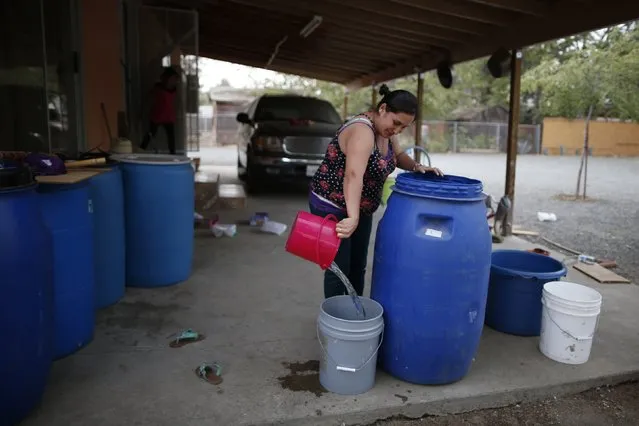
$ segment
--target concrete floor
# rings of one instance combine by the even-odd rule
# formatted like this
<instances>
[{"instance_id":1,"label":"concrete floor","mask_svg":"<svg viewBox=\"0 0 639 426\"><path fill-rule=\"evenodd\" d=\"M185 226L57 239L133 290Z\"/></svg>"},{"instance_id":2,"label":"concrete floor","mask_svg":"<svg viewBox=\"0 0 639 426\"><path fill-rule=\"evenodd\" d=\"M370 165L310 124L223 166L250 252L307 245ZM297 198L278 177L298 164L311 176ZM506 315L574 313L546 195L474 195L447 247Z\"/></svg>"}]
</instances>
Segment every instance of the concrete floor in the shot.
<instances>
[{"instance_id":1,"label":"concrete floor","mask_svg":"<svg viewBox=\"0 0 639 426\"><path fill-rule=\"evenodd\" d=\"M363 424L396 415L419 416L501 406L639 377L639 288L634 285L596 285L572 269L568 279L596 287L604 296L603 310L590 361L582 366L566 366L547 359L537 350L537 339L510 336L485 328L477 358L467 378L455 384L437 387L417 386L398 381L380 372L374 389L363 395L352 397L283 389L278 378L292 374L286 363L305 362L319 359L315 322L322 299L321 271L314 265L284 252L285 236L262 235L240 226L237 237L216 239L205 232L197 234L194 273L189 281L172 287L148 290L129 289L123 301L99 313L94 342L74 355L56 362L42 406L24 426L131 426L135 425L172 426L210 425L223 426L280 424L287 425L322 425ZM245 219L252 211L268 211L272 219L290 224L297 210L306 208L303 195L279 195L250 199L248 211L224 212L222 221ZM224 367L224 383L215 387L198 379L192 371L202 361L220 361ZM167 346L171 334L188 326L206 334L206 340L174 350ZM513 238L499 247L528 247L526 242ZM308 389L317 390L317 376L311 375L309 380L316 381Z\"/></svg>"}]
</instances>

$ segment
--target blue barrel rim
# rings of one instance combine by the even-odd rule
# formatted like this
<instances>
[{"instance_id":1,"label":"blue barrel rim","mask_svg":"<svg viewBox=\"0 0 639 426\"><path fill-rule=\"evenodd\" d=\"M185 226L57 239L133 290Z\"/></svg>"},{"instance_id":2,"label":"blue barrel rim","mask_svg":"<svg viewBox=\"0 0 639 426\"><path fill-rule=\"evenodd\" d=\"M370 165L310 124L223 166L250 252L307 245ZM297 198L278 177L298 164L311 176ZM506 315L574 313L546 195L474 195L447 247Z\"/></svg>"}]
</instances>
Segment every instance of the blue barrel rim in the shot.
<instances>
[{"instance_id":1,"label":"blue barrel rim","mask_svg":"<svg viewBox=\"0 0 639 426\"><path fill-rule=\"evenodd\" d=\"M567 275L567 268L562 262L549 256L544 255L537 253L529 252L525 250L509 249L503 249L501 250L494 250L491 255L491 272L495 272L503 276L523 278L533 280L555 280ZM552 263L560 267L556 270L551 272L545 272L523 271L494 264L494 257L501 254L506 255L515 254L529 257L549 263Z\"/></svg>"},{"instance_id":2,"label":"blue barrel rim","mask_svg":"<svg viewBox=\"0 0 639 426\"><path fill-rule=\"evenodd\" d=\"M50 182L38 183L38 193L51 193L64 191L73 190L84 187L89 187L91 179L96 176L94 176L75 182L71 183Z\"/></svg>"},{"instance_id":3,"label":"blue barrel rim","mask_svg":"<svg viewBox=\"0 0 639 426\"><path fill-rule=\"evenodd\" d=\"M0 194L11 194L15 193L24 192L38 188L39 184L37 181L26 185L24 185L12 187L0 188Z\"/></svg>"},{"instance_id":4,"label":"blue barrel rim","mask_svg":"<svg viewBox=\"0 0 639 426\"><path fill-rule=\"evenodd\" d=\"M146 154L144 153L140 154L137 153L133 154L122 154L112 155L111 159L120 163L136 165L167 166L176 166L190 164L192 160L188 156L182 155L158 154Z\"/></svg>"},{"instance_id":5,"label":"blue barrel rim","mask_svg":"<svg viewBox=\"0 0 639 426\"><path fill-rule=\"evenodd\" d=\"M37 185L37 181L31 169L27 166L19 162L5 159L0 154L0 193L7 193L29 189L30 189Z\"/></svg>"},{"instance_id":6,"label":"blue barrel rim","mask_svg":"<svg viewBox=\"0 0 639 426\"><path fill-rule=\"evenodd\" d=\"M477 201L484 200L486 196L483 191L483 183L479 180L457 175L449 175L439 176L433 173L409 172L398 174L395 180L395 184L391 188L391 190L409 195L425 197L444 200Z\"/></svg>"}]
</instances>

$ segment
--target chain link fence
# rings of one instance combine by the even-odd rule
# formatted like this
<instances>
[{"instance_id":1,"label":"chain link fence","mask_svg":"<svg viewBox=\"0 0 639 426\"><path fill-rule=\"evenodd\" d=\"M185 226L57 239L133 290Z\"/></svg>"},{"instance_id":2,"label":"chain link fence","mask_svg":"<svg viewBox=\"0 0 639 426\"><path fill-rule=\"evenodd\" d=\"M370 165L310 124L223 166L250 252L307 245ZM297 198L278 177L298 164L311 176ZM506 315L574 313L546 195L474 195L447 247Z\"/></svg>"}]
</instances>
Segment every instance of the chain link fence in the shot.
<instances>
[{"instance_id":1,"label":"chain link fence","mask_svg":"<svg viewBox=\"0 0 639 426\"><path fill-rule=\"evenodd\" d=\"M186 114L187 128L189 132L187 136L191 140L197 140L200 146L210 147L215 146L212 142L214 140L213 127L213 122L215 118L213 113L213 109L211 105L199 105L199 114L188 113Z\"/></svg>"},{"instance_id":2,"label":"chain link fence","mask_svg":"<svg viewBox=\"0 0 639 426\"><path fill-rule=\"evenodd\" d=\"M214 134L218 145L231 145L237 143L236 139L239 125L236 119L237 113L233 112L231 113L221 113L215 115L213 126L214 126Z\"/></svg>"},{"instance_id":3,"label":"chain link fence","mask_svg":"<svg viewBox=\"0 0 639 426\"><path fill-rule=\"evenodd\" d=\"M508 123L494 122L439 121L425 121L422 127L422 139L429 152L452 152L457 153L472 152L476 153L485 152L503 153L507 152L508 130ZM541 154L541 125L520 124L518 131L518 154Z\"/></svg>"},{"instance_id":4,"label":"chain link fence","mask_svg":"<svg viewBox=\"0 0 639 426\"><path fill-rule=\"evenodd\" d=\"M423 121L422 130L422 142L428 151L434 153L452 152L457 153L503 153L507 152L508 130L508 123L494 122L436 121ZM209 130L201 133L201 145L210 147L236 144L238 125L235 113L206 113L201 108L200 117L200 128ZM518 132L518 154L541 154L541 125L520 124ZM415 145L415 125L408 127L399 137L399 142L402 149L407 149Z\"/></svg>"},{"instance_id":5,"label":"chain link fence","mask_svg":"<svg viewBox=\"0 0 639 426\"><path fill-rule=\"evenodd\" d=\"M237 143L237 136L239 125L236 119L236 113L212 113L212 110L207 111L201 108L200 114L198 118L199 122L200 136L200 147L211 147L232 145Z\"/></svg>"}]
</instances>

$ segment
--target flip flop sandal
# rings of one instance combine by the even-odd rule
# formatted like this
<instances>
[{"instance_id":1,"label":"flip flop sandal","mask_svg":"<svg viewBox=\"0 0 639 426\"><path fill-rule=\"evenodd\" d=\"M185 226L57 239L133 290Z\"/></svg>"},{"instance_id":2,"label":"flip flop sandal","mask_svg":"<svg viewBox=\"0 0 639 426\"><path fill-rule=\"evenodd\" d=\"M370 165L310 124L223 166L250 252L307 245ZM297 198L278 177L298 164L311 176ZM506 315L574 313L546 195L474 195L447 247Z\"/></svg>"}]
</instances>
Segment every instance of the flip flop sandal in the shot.
<instances>
[{"instance_id":1,"label":"flip flop sandal","mask_svg":"<svg viewBox=\"0 0 639 426\"><path fill-rule=\"evenodd\" d=\"M222 373L222 368L217 362L211 363L213 364L204 363L197 367L194 371L197 376L201 379L209 383L214 385L218 385L223 382Z\"/></svg>"},{"instance_id":2,"label":"flip flop sandal","mask_svg":"<svg viewBox=\"0 0 639 426\"><path fill-rule=\"evenodd\" d=\"M170 342L169 346L173 348L179 348L188 344L200 341L204 339L204 335L196 332L191 329L186 329L181 332L177 337L177 338Z\"/></svg>"}]
</instances>

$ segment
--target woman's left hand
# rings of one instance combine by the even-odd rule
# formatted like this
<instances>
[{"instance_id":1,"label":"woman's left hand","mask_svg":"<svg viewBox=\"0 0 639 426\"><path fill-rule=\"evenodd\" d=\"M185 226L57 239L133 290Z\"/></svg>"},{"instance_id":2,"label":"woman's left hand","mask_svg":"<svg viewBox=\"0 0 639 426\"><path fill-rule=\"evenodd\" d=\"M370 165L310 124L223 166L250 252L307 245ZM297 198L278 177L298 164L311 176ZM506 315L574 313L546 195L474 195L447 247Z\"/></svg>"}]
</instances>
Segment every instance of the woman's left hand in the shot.
<instances>
[{"instance_id":1,"label":"woman's left hand","mask_svg":"<svg viewBox=\"0 0 639 426\"><path fill-rule=\"evenodd\" d=\"M430 172L434 173L439 176L443 176L444 175L440 169L433 167L428 167L421 164L416 164L414 170L416 172L425 173Z\"/></svg>"}]
</instances>

